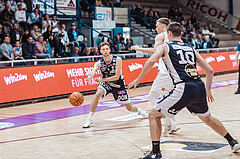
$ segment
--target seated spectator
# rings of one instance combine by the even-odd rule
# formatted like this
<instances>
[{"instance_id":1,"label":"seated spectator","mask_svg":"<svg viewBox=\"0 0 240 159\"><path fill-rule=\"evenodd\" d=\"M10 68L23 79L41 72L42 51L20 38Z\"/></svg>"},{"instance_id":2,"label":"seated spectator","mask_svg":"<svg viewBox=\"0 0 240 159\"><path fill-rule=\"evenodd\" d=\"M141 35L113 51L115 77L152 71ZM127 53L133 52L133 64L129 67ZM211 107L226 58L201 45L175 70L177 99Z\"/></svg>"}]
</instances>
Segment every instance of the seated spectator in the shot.
<instances>
[{"instance_id":1,"label":"seated spectator","mask_svg":"<svg viewBox=\"0 0 240 159\"><path fill-rule=\"evenodd\" d=\"M177 12L176 16L177 14L176 19L177 17L176 21L181 22L183 19L184 21L183 13L182 12L182 8L178 8L177 11Z\"/></svg>"},{"instance_id":2,"label":"seated spectator","mask_svg":"<svg viewBox=\"0 0 240 159\"><path fill-rule=\"evenodd\" d=\"M203 47L203 42L202 35L201 34L197 34L197 40L199 43L199 48L197 49L202 49Z\"/></svg>"},{"instance_id":3,"label":"seated spectator","mask_svg":"<svg viewBox=\"0 0 240 159\"><path fill-rule=\"evenodd\" d=\"M89 15L90 10L90 6L86 3L88 1L86 0L86 2L82 1L80 1L81 15L81 17L90 17L90 13Z\"/></svg>"},{"instance_id":4,"label":"seated spectator","mask_svg":"<svg viewBox=\"0 0 240 159\"><path fill-rule=\"evenodd\" d=\"M43 13L40 9L40 4L36 4L36 9L38 9L39 21L41 24L42 22ZM40 26L39 28L41 28Z\"/></svg>"},{"instance_id":5,"label":"seated spectator","mask_svg":"<svg viewBox=\"0 0 240 159\"><path fill-rule=\"evenodd\" d=\"M27 42L24 42L22 46L22 51L24 60L25 59L35 59L37 58L34 53L34 47L35 45L33 43L33 38L30 36L28 36Z\"/></svg>"},{"instance_id":6,"label":"seated spectator","mask_svg":"<svg viewBox=\"0 0 240 159\"><path fill-rule=\"evenodd\" d=\"M115 45L115 51L116 49L118 54L120 50L121 51L125 50L126 47L125 46L124 38L123 37L122 38L119 34L114 37L116 38Z\"/></svg>"},{"instance_id":7,"label":"seated spectator","mask_svg":"<svg viewBox=\"0 0 240 159\"><path fill-rule=\"evenodd\" d=\"M44 16L44 18L42 22L42 33L46 32L49 25L50 26L51 26L51 22L49 18L49 15L46 13Z\"/></svg>"},{"instance_id":8,"label":"seated spectator","mask_svg":"<svg viewBox=\"0 0 240 159\"><path fill-rule=\"evenodd\" d=\"M112 39L108 38L107 41L108 42L110 46L111 52L116 52L114 43ZM101 53L100 52L100 54L101 54Z\"/></svg>"},{"instance_id":9,"label":"seated spectator","mask_svg":"<svg viewBox=\"0 0 240 159\"><path fill-rule=\"evenodd\" d=\"M126 45L126 50L131 51L129 52L133 52L130 50L131 46L134 46L133 41L132 39L128 39L127 38L126 43L125 47Z\"/></svg>"},{"instance_id":10,"label":"seated spectator","mask_svg":"<svg viewBox=\"0 0 240 159\"><path fill-rule=\"evenodd\" d=\"M3 43L0 45L0 54L1 52L0 56L2 61L10 61L14 60L13 49L11 44L10 43L10 38L9 36L5 36L4 39Z\"/></svg>"},{"instance_id":11,"label":"seated spectator","mask_svg":"<svg viewBox=\"0 0 240 159\"><path fill-rule=\"evenodd\" d=\"M53 57L52 53L52 49L48 41L47 41L45 46L46 50L45 54L46 53L47 54L52 58Z\"/></svg>"},{"instance_id":12,"label":"seated spectator","mask_svg":"<svg viewBox=\"0 0 240 159\"><path fill-rule=\"evenodd\" d=\"M64 35L62 38L62 40L61 40L65 47L66 50L66 47L72 46L71 47L73 46L73 43L70 43L69 40L68 34L66 30L66 25L64 24L61 25L61 31L60 29L57 35L57 40L59 35L62 31ZM58 40L57 42L57 46L59 46L60 45ZM58 52L61 52L62 50L61 51L60 47L57 48L59 49ZM63 51L66 52L66 51L67 50Z\"/></svg>"},{"instance_id":13,"label":"seated spectator","mask_svg":"<svg viewBox=\"0 0 240 159\"><path fill-rule=\"evenodd\" d=\"M68 41L67 40L69 39L64 39L65 33L65 29L63 28L61 28L61 31L59 35L58 33L58 39L57 37L58 41L58 46L59 52L66 52L66 48Z\"/></svg>"},{"instance_id":14,"label":"seated spectator","mask_svg":"<svg viewBox=\"0 0 240 159\"><path fill-rule=\"evenodd\" d=\"M28 37L30 36L29 30L30 29L26 28L24 29L24 33L22 37L21 38L21 43L23 43L27 42Z\"/></svg>"},{"instance_id":15,"label":"seated spectator","mask_svg":"<svg viewBox=\"0 0 240 159\"><path fill-rule=\"evenodd\" d=\"M215 48L218 48L219 42L220 40L214 36L216 36L216 35L214 30L211 24L209 25L210 39L211 40ZM215 43L216 41L216 45Z\"/></svg>"},{"instance_id":16,"label":"seated spectator","mask_svg":"<svg viewBox=\"0 0 240 159\"><path fill-rule=\"evenodd\" d=\"M39 27L37 28L42 28L42 23L40 21L40 16L38 12L38 9L36 8L35 7L34 12L32 12L28 18L27 23L31 26L37 25Z\"/></svg>"},{"instance_id":17,"label":"seated spectator","mask_svg":"<svg viewBox=\"0 0 240 159\"><path fill-rule=\"evenodd\" d=\"M22 10L22 4L18 4L18 9L15 13L15 19L19 25L23 28L29 27L28 26L26 20L26 11L24 10Z\"/></svg>"},{"instance_id":18,"label":"seated spectator","mask_svg":"<svg viewBox=\"0 0 240 159\"><path fill-rule=\"evenodd\" d=\"M17 5L15 0L8 0L8 2L9 2L11 7L10 7L12 12L14 12L14 14L17 9Z\"/></svg>"},{"instance_id":19,"label":"seated spectator","mask_svg":"<svg viewBox=\"0 0 240 159\"><path fill-rule=\"evenodd\" d=\"M0 0L0 15L4 9L5 2L3 1L5 0Z\"/></svg>"},{"instance_id":20,"label":"seated spectator","mask_svg":"<svg viewBox=\"0 0 240 159\"><path fill-rule=\"evenodd\" d=\"M51 26L48 26L47 31L43 33L43 40L47 42L49 42L49 43L51 47L54 47L54 33L52 33L52 29Z\"/></svg>"},{"instance_id":21,"label":"seated spectator","mask_svg":"<svg viewBox=\"0 0 240 159\"><path fill-rule=\"evenodd\" d=\"M33 42L37 42L38 41L38 37L42 35L39 30L38 26L36 25L34 25L33 28L33 30L32 30L30 35L33 37Z\"/></svg>"},{"instance_id":22,"label":"seated spectator","mask_svg":"<svg viewBox=\"0 0 240 159\"><path fill-rule=\"evenodd\" d=\"M74 47L74 50L72 54L70 54L70 57L80 57L79 54L79 48L78 47ZM72 63L76 62L80 62L80 59L74 58L76 59L71 59L68 61Z\"/></svg>"},{"instance_id":23,"label":"seated spectator","mask_svg":"<svg viewBox=\"0 0 240 159\"><path fill-rule=\"evenodd\" d=\"M213 48L213 46L209 39L209 37L205 36L203 45L203 49L206 49Z\"/></svg>"},{"instance_id":24,"label":"seated spectator","mask_svg":"<svg viewBox=\"0 0 240 159\"><path fill-rule=\"evenodd\" d=\"M196 14L194 13L192 13L191 18L190 17L191 22L196 30L197 31L200 29L199 24L197 22L196 18Z\"/></svg>"},{"instance_id":25,"label":"seated spectator","mask_svg":"<svg viewBox=\"0 0 240 159\"><path fill-rule=\"evenodd\" d=\"M170 8L168 12L168 18L172 20L173 21L177 20L176 19L177 13L175 10L174 6L172 6L174 5L170 6Z\"/></svg>"},{"instance_id":26,"label":"seated spectator","mask_svg":"<svg viewBox=\"0 0 240 159\"><path fill-rule=\"evenodd\" d=\"M182 37L181 38L184 43L188 43L188 36L186 32L186 28L184 27L183 26Z\"/></svg>"},{"instance_id":27,"label":"seated spectator","mask_svg":"<svg viewBox=\"0 0 240 159\"><path fill-rule=\"evenodd\" d=\"M46 41L43 41L43 37L41 34L38 38L38 42L35 44L34 51L35 57L36 55L38 59L41 59L50 58L49 54L46 54Z\"/></svg>"},{"instance_id":28,"label":"seated spectator","mask_svg":"<svg viewBox=\"0 0 240 159\"><path fill-rule=\"evenodd\" d=\"M187 23L185 25L187 33L188 34L192 31L193 27L193 26L190 19L189 19Z\"/></svg>"},{"instance_id":29,"label":"seated spectator","mask_svg":"<svg viewBox=\"0 0 240 159\"><path fill-rule=\"evenodd\" d=\"M157 21L160 17L161 19L161 16L159 12L158 11L154 11L154 14L153 19ZM158 13L159 13L159 14L158 15Z\"/></svg>"},{"instance_id":30,"label":"seated spectator","mask_svg":"<svg viewBox=\"0 0 240 159\"><path fill-rule=\"evenodd\" d=\"M202 29L202 34L204 39L207 38L209 39L210 31L209 32L208 27L209 26L205 25L203 31Z\"/></svg>"},{"instance_id":31,"label":"seated spectator","mask_svg":"<svg viewBox=\"0 0 240 159\"><path fill-rule=\"evenodd\" d=\"M3 25L10 27L10 29L12 29L12 25L14 22L14 13L15 12L11 11L10 4L9 2L6 2L5 7L6 8L2 11Z\"/></svg>"},{"instance_id":32,"label":"seated spectator","mask_svg":"<svg viewBox=\"0 0 240 159\"><path fill-rule=\"evenodd\" d=\"M74 22L73 24L72 22L71 27L68 32L69 41L74 43L74 45L78 47L81 46L81 54L82 54L84 50L87 46L86 41L87 43L87 38L83 35L85 34L80 33L76 28L76 26Z\"/></svg>"},{"instance_id":33,"label":"seated spectator","mask_svg":"<svg viewBox=\"0 0 240 159\"><path fill-rule=\"evenodd\" d=\"M18 5L21 4L22 6L22 10L27 11L27 6L25 2L23 1L25 0L19 0Z\"/></svg>"},{"instance_id":34,"label":"seated spectator","mask_svg":"<svg viewBox=\"0 0 240 159\"><path fill-rule=\"evenodd\" d=\"M16 41L20 41L21 35L18 28L18 24L16 23L14 23L13 26L13 28L10 33L11 43L10 41L11 45L15 45Z\"/></svg>"},{"instance_id":35,"label":"seated spectator","mask_svg":"<svg viewBox=\"0 0 240 159\"><path fill-rule=\"evenodd\" d=\"M13 59L18 60L23 60L22 51L22 47L21 49L20 43L21 42L17 41L16 40L15 47L13 47L13 53L15 58Z\"/></svg>"},{"instance_id":36,"label":"seated spectator","mask_svg":"<svg viewBox=\"0 0 240 159\"><path fill-rule=\"evenodd\" d=\"M150 19L148 19L148 25L149 29L152 29L150 30L155 31L156 22L153 20L154 19L154 15L153 11L150 11L149 14L149 18L152 18Z\"/></svg>"},{"instance_id":37,"label":"seated spectator","mask_svg":"<svg viewBox=\"0 0 240 159\"><path fill-rule=\"evenodd\" d=\"M103 6L102 1L100 0L96 0L96 6Z\"/></svg>"}]
</instances>

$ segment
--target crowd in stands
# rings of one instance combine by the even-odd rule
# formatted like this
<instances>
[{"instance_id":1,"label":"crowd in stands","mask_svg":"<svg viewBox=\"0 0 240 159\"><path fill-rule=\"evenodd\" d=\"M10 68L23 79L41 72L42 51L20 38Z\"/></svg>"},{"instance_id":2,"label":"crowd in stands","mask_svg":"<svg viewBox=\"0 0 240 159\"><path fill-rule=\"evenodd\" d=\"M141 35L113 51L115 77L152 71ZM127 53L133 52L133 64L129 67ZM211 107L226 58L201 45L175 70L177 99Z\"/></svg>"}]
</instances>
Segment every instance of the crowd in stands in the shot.
<instances>
[{"instance_id":1,"label":"crowd in stands","mask_svg":"<svg viewBox=\"0 0 240 159\"><path fill-rule=\"evenodd\" d=\"M44 14L41 9L39 4L37 4L29 11L28 5L26 4L24 0L0 0L0 61L18 60L29 59L37 59L57 57L74 57L85 56L100 55L99 51L98 46L91 48L87 47L87 40L86 36L77 29L76 23L72 23L70 28L66 30L66 25L58 20L56 15L52 15ZM104 35L100 33L101 41L109 41L111 44L113 52L128 50L133 44L133 40L127 39L127 43L124 42L124 38L120 35L116 35L115 39L109 39ZM88 4L97 5L101 6L106 5L106 6L123 7L122 0L85 0L87 3L81 3L81 5ZM78 62L76 61L72 60L69 62Z\"/></svg>"}]
</instances>

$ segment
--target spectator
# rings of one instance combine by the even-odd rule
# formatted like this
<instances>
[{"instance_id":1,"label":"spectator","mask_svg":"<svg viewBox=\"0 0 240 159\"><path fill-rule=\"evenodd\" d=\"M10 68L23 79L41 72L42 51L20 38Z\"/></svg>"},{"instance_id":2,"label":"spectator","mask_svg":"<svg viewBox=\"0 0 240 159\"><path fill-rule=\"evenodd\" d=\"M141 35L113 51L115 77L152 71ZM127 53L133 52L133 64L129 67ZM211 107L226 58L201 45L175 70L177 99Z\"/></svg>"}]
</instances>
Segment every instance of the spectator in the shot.
<instances>
[{"instance_id":1,"label":"spectator","mask_svg":"<svg viewBox=\"0 0 240 159\"><path fill-rule=\"evenodd\" d=\"M42 59L49 58L51 57L47 54L45 54L46 52L46 41L43 41L43 37L41 34L38 38L38 41L35 45L34 49L35 57L36 55L38 59Z\"/></svg>"},{"instance_id":2,"label":"spectator","mask_svg":"<svg viewBox=\"0 0 240 159\"><path fill-rule=\"evenodd\" d=\"M44 18L42 22L42 33L46 32L49 25L50 27L51 23L51 22L49 18L49 15L46 13L44 16Z\"/></svg>"},{"instance_id":3,"label":"spectator","mask_svg":"<svg viewBox=\"0 0 240 159\"><path fill-rule=\"evenodd\" d=\"M25 0L21 0L17 3L19 4L17 5L22 4L22 10L27 11L27 6L25 2L23 1Z\"/></svg>"},{"instance_id":4,"label":"spectator","mask_svg":"<svg viewBox=\"0 0 240 159\"><path fill-rule=\"evenodd\" d=\"M71 27L68 32L69 41L74 43L77 47L81 46L81 54L82 54L84 50L87 46L86 41L87 43L87 38L83 35L85 34L80 33L76 28L76 26L74 22L73 24L72 22Z\"/></svg>"},{"instance_id":5,"label":"spectator","mask_svg":"<svg viewBox=\"0 0 240 159\"><path fill-rule=\"evenodd\" d=\"M10 38L9 36L5 36L4 38L4 42L0 45L0 54L1 52L0 56L2 61L7 61L12 60L10 61L14 60L13 49L11 44L10 43Z\"/></svg>"},{"instance_id":6,"label":"spectator","mask_svg":"<svg viewBox=\"0 0 240 159\"><path fill-rule=\"evenodd\" d=\"M58 46L59 52L66 52L66 48L68 41L67 43L67 39L64 39L65 34L63 33L65 33L65 29L63 28L61 28L61 31L59 35L58 33L58 39L57 37L58 41L58 44L59 48Z\"/></svg>"},{"instance_id":7,"label":"spectator","mask_svg":"<svg viewBox=\"0 0 240 159\"><path fill-rule=\"evenodd\" d=\"M30 36L28 36L27 42L24 42L22 46L22 51L24 60L25 59L35 59L37 58L34 53L34 49L33 38Z\"/></svg>"},{"instance_id":8,"label":"spectator","mask_svg":"<svg viewBox=\"0 0 240 159\"><path fill-rule=\"evenodd\" d=\"M9 2L11 7L10 7L12 12L14 12L14 14L17 9L16 1L14 0L8 0L8 2Z\"/></svg>"},{"instance_id":9,"label":"spectator","mask_svg":"<svg viewBox=\"0 0 240 159\"><path fill-rule=\"evenodd\" d=\"M43 39L44 41L49 42L50 46L53 47L54 47L54 33L53 35L51 26L48 26L47 31L43 33Z\"/></svg>"},{"instance_id":10,"label":"spectator","mask_svg":"<svg viewBox=\"0 0 240 159\"><path fill-rule=\"evenodd\" d=\"M22 51L22 47L21 49L20 43L21 42L17 41L16 40L15 47L13 47L13 53L16 61L17 60L23 60Z\"/></svg>"},{"instance_id":11,"label":"spectator","mask_svg":"<svg viewBox=\"0 0 240 159\"><path fill-rule=\"evenodd\" d=\"M100 0L96 0L96 6L103 6L102 1Z\"/></svg>"},{"instance_id":12,"label":"spectator","mask_svg":"<svg viewBox=\"0 0 240 159\"><path fill-rule=\"evenodd\" d=\"M68 34L66 31L66 27L65 24L62 24L61 26L61 30L59 31L57 35L57 40L59 35L63 30L65 32L63 33L64 35L62 38L61 42L62 40L62 43L66 46L64 47L70 46L70 44ZM56 45L59 46L59 43ZM60 51L62 50L58 50L58 52Z\"/></svg>"},{"instance_id":13,"label":"spectator","mask_svg":"<svg viewBox=\"0 0 240 159\"><path fill-rule=\"evenodd\" d=\"M14 23L13 26L13 28L11 32L10 31L11 45L15 45L16 41L19 41L21 36L21 35L18 28L18 24L16 23Z\"/></svg>"},{"instance_id":14,"label":"spectator","mask_svg":"<svg viewBox=\"0 0 240 159\"><path fill-rule=\"evenodd\" d=\"M161 19L161 16L159 12L158 11L154 11L154 18L153 19L157 21L160 17ZM159 13L159 14L158 15L158 13Z\"/></svg>"},{"instance_id":15,"label":"spectator","mask_svg":"<svg viewBox=\"0 0 240 159\"><path fill-rule=\"evenodd\" d=\"M191 22L195 28L197 32L200 28L199 25L197 22L196 18L196 14L194 13L192 13L191 18L190 17Z\"/></svg>"},{"instance_id":16,"label":"spectator","mask_svg":"<svg viewBox=\"0 0 240 159\"><path fill-rule=\"evenodd\" d=\"M58 33L60 26L59 25L59 21L57 21L57 18L55 14L54 16L53 14L51 23L52 31L55 35L56 34ZM56 38L56 35L55 36Z\"/></svg>"},{"instance_id":17,"label":"spectator","mask_svg":"<svg viewBox=\"0 0 240 159\"><path fill-rule=\"evenodd\" d=\"M199 49L202 49L203 47L203 41L202 36L203 35L199 34L197 36L197 41L199 41Z\"/></svg>"},{"instance_id":18,"label":"spectator","mask_svg":"<svg viewBox=\"0 0 240 159\"><path fill-rule=\"evenodd\" d=\"M30 36L29 31L29 29L27 28L25 28L23 36L21 38L21 43L23 43L27 42L28 37Z\"/></svg>"},{"instance_id":19,"label":"spectator","mask_svg":"<svg viewBox=\"0 0 240 159\"><path fill-rule=\"evenodd\" d=\"M168 18L172 20L175 20L176 18L177 13L176 12L174 6L172 6L174 5L170 6L170 8L168 12Z\"/></svg>"},{"instance_id":20,"label":"spectator","mask_svg":"<svg viewBox=\"0 0 240 159\"><path fill-rule=\"evenodd\" d=\"M152 6L150 6L148 12L147 11L147 16L151 17L150 16L150 12L153 12Z\"/></svg>"},{"instance_id":21,"label":"spectator","mask_svg":"<svg viewBox=\"0 0 240 159\"><path fill-rule=\"evenodd\" d=\"M91 53L90 54L91 56L95 56L99 55L98 49L99 48L95 46L94 48L93 46Z\"/></svg>"},{"instance_id":22,"label":"spectator","mask_svg":"<svg viewBox=\"0 0 240 159\"><path fill-rule=\"evenodd\" d=\"M214 30L211 24L209 26L210 38L211 42L212 40L213 45L214 45L216 46L213 47L218 48L219 42L220 40L217 38L215 38L216 35ZM216 41L216 44L215 43Z\"/></svg>"},{"instance_id":23,"label":"spectator","mask_svg":"<svg viewBox=\"0 0 240 159\"><path fill-rule=\"evenodd\" d=\"M113 42L112 39L108 38L107 41L108 42L110 46L111 52L115 52L115 47Z\"/></svg>"},{"instance_id":24,"label":"spectator","mask_svg":"<svg viewBox=\"0 0 240 159\"><path fill-rule=\"evenodd\" d=\"M38 37L42 35L39 30L38 26L36 25L34 25L33 28L32 32L31 30L31 35L33 38L33 42L37 42L38 41Z\"/></svg>"},{"instance_id":25,"label":"spectator","mask_svg":"<svg viewBox=\"0 0 240 159\"><path fill-rule=\"evenodd\" d=\"M78 47L74 47L74 50L72 54L70 54L70 57L76 57L80 57L78 53L79 53L79 48ZM76 58L74 59L70 59L69 62L73 63L74 62L78 62L81 60L78 58L79 59Z\"/></svg>"},{"instance_id":26,"label":"spectator","mask_svg":"<svg viewBox=\"0 0 240 159\"><path fill-rule=\"evenodd\" d=\"M205 38L203 45L203 49L206 49L213 48L213 46L209 39L209 35L208 38L206 35L205 37L204 40Z\"/></svg>"},{"instance_id":27,"label":"spectator","mask_svg":"<svg viewBox=\"0 0 240 159\"><path fill-rule=\"evenodd\" d=\"M193 26L190 19L189 19L187 23L185 25L187 34L188 34L192 31L193 27Z\"/></svg>"},{"instance_id":28,"label":"spectator","mask_svg":"<svg viewBox=\"0 0 240 159\"><path fill-rule=\"evenodd\" d=\"M90 12L89 14L90 10L90 6L86 3L87 2L89 1L85 0L86 1L85 3L84 1L80 1L81 15L81 17L90 17Z\"/></svg>"},{"instance_id":29,"label":"spectator","mask_svg":"<svg viewBox=\"0 0 240 159\"><path fill-rule=\"evenodd\" d=\"M12 29L12 25L14 22L14 13L12 10L11 12L10 3L6 3L5 5L5 9L2 11L3 23L5 26L9 26L10 28L11 29Z\"/></svg>"},{"instance_id":30,"label":"spectator","mask_svg":"<svg viewBox=\"0 0 240 159\"><path fill-rule=\"evenodd\" d=\"M203 38L205 39L205 37L209 39L210 31L209 32L208 27L209 26L205 25L203 30L202 31Z\"/></svg>"},{"instance_id":31,"label":"spectator","mask_svg":"<svg viewBox=\"0 0 240 159\"><path fill-rule=\"evenodd\" d=\"M178 8L177 12L176 16L177 14L177 21L180 22L183 20L184 20L183 13L182 12L182 8Z\"/></svg>"},{"instance_id":32,"label":"spectator","mask_svg":"<svg viewBox=\"0 0 240 159\"><path fill-rule=\"evenodd\" d=\"M32 26L36 25L39 27L37 28L42 28L42 25L40 21L40 16L38 12L38 9L36 8L35 7L34 12L31 13L29 17L27 23L28 21L28 24Z\"/></svg>"},{"instance_id":33,"label":"spectator","mask_svg":"<svg viewBox=\"0 0 240 159\"><path fill-rule=\"evenodd\" d=\"M141 16L140 23L142 26L146 26L149 30L150 27L150 24L148 22L149 18L147 17L147 13L148 12L144 11L142 12L143 16Z\"/></svg>"},{"instance_id":34,"label":"spectator","mask_svg":"<svg viewBox=\"0 0 240 159\"><path fill-rule=\"evenodd\" d=\"M133 4L131 7L131 16L134 20L135 22L137 19L137 15L135 11L136 11L136 6Z\"/></svg>"},{"instance_id":35,"label":"spectator","mask_svg":"<svg viewBox=\"0 0 240 159\"><path fill-rule=\"evenodd\" d=\"M40 4L36 4L36 9L38 9L39 21L41 24L42 22L43 13L40 9ZM41 28L41 27L40 26L40 28Z\"/></svg>"},{"instance_id":36,"label":"spectator","mask_svg":"<svg viewBox=\"0 0 240 159\"><path fill-rule=\"evenodd\" d=\"M181 38L184 43L188 43L188 36L186 32L186 28L184 27L183 26L182 37Z\"/></svg>"},{"instance_id":37,"label":"spectator","mask_svg":"<svg viewBox=\"0 0 240 159\"><path fill-rule=\"evenodd\" d=\"M149 18L150 18L152 19L148 19L148 25L149 29L153 30L151 31L154 32L155 31L155 27L156 23L153 19L154 17L153 13L154 15L153 11L150 11L149 14Z\"/></svg>"},{"instance_id":38,"label":"spectator","mask_svg":"<svg viewBox=\"0 0 240 159\"><path fill-rule=\"evenodd\" d=\"M5 2L3 1L5 0L0 0L0 15L4 9Z\"/></svg>"},{"instance_id":39,"label":"spectator","mask_svg":"<svg viewBox=\"0 0 240 159\"><path fill-rule=\"evenodd\" d=\"M15 13L15 19L19 25L23 28L27 27L26 18L26 11L24 10L22 10L22 4L20 4L22 3L18 4L18 9Z\"/></svg>"},{"instance_id":40,"label":"spectator","mask_svg":"<svg viewBox=\"0 0 240 159\"><path fill-rule=\"evenodd\" d=\"M126 42L127 42L125 46L126 46L126 50L131 51L129 52L134 52L130 50L131 46L134 46L133 41L132 39L127 39Z\"/></svg>"}]
</instances>

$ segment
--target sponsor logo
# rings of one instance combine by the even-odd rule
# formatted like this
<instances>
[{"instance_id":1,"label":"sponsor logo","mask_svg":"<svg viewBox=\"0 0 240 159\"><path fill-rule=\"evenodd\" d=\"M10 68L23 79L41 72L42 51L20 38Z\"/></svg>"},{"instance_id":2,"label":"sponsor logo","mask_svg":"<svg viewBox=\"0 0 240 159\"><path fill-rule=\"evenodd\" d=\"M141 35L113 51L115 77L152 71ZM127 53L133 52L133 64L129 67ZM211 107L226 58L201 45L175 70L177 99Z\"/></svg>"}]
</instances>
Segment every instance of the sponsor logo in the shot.
<instances>
[{"instance_id":1,"label":"sponsor logo","mask_svg":"<svg viewBox=\"0 0 240 159\"><path fill-rule=\"evenodd\" d=\"M120 90L122 91L118 91L118 94L126 94L126 91L124 90Z\"/></svg>"},{"instance_id":2,"label":"sponsor logo","mask_svg":"<svg viewBox=\"0 0 240 159\"><path fill-rule=\"evenodd\" d=\"M219 55L220 56L216 57L218 63L219 62L226 60L225 56Z\"/></svg>"},{"instance_id":3,"label":"sponsor logo","mask_svg":"<svg viewBox=\"0 0 240 159\"><path fill-rule=\"evenodd\" d=\"M4 122L0 122L0 129L8 128L14 126L15 124L14 123Z\"/></svg>"},{"instance_id":4,"label":"sponsor logo","mask_svg":"<svg viewBox=\"0 0 240 159\"><path fill-rule=\"evenodd\" d=\"M27 80L27 75L23 75L20 73L21 74L16 73L13 75L11 74L7 77L4 76L4 78L6 85L9 85L14 83L17 82L24 80Z\"/></svg>"},{"instance_id":5,"label":"sponsor logo","mask_svg":"<svg viewBox=\"0 0 240 159\"><path fill-rule=\"evenodd\" d=\"M38 74L33 74L34 77L36 82L38 82L44 79L47 79L52 77L53 79L55 76L54 72L45 71L41 72L40 73L40 70Z\"/></svg>"},{"instance_id":6,"label":"sponsor logo","mask_svg":"<svg viewBox=\"0 0 240 159\"><path fill-rule=\"evenodd\" d=\"M209 63L215 61L215 58L210 56L205 59L207 63Z\"/></svg>"},{"instance_id":7,"label":"sponsor logo","mask_svg":"<svg viewBox=\"0 0 240 159\"><path fill-rule=\"evenodd\" d=\"M229 55L230 60L235 60L235 54L230 54L232 55ZM240 56L237 58L240 59Z\"/></svg>"},{"instance_id":8,"label":"sponsor logo","mask_svg":"<svg viewBox=\"0 0 240 159\"><path fill-rule=\"evenodd\" d=\"M136 64L132 63L131 65L128 65L130 72L132 72L138 69L144 68L143 67L143 65L139 63L134 63Z\"/></svg>"}]
</instances>

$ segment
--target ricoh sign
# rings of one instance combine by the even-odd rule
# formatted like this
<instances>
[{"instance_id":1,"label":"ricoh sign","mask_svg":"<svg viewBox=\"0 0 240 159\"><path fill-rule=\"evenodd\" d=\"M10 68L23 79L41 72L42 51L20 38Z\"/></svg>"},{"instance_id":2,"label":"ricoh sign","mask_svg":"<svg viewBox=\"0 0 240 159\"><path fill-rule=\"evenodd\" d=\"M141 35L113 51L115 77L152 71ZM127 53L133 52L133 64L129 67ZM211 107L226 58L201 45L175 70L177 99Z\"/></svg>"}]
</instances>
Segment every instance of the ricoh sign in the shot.
<instances>
[{"instance_id":1,"label":"ricoh sign","mask_svg":"<svg viewBox=\"0 0 240 159\"><path fill-rule=\"evenodd\" d=\"M218 21L219 22L223 23L227 25L231 28L233 28L239 30L240 28L240 23L239 18L235 17L224 11L214 6L204 2L197 0L177 0L185 6L194 11L199 12L204 15L212 18Z\"/></svg>"}]
</instances>

